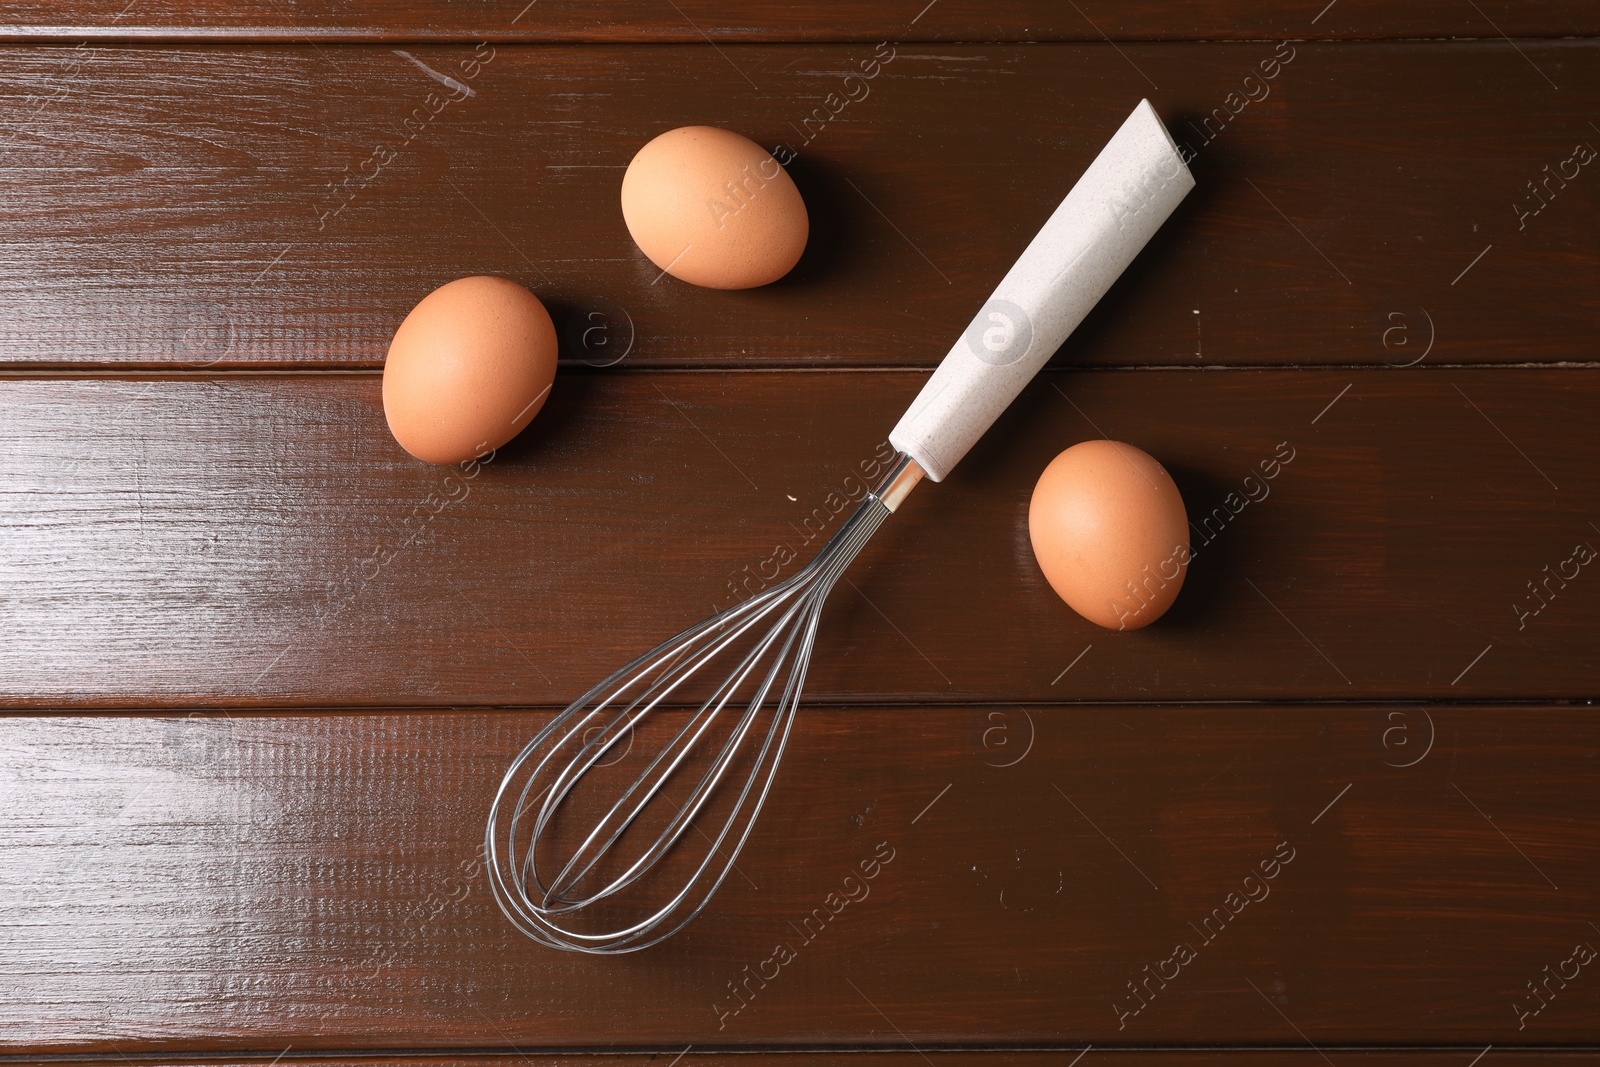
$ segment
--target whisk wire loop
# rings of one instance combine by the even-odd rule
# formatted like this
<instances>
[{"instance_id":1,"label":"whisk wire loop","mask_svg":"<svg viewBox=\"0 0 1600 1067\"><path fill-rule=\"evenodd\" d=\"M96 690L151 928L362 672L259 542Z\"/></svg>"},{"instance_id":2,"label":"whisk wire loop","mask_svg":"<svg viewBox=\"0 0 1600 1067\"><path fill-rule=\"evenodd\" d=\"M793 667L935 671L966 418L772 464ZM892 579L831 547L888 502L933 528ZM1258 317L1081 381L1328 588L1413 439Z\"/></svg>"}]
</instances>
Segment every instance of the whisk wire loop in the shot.
<instances>
[{"instance_id":1,"label":"whisk wire loop","mask_svg":"<svg viewBox=\"0 0 1600 1067\"><path fill-rule=\"evenodd\" d=\"M698 624L633 660L582 695L537 733L508 769L490 812L485 842L490 882L501 910L525 935L548 946L590 954L632 953L670 936L698 915L731 872L768 798L799 706L823 607L835 583L893 509L904 489L886 504L882 493L892 480L887 474L814 558L792 577ZM578 792L626 738L634 738L653 713L665 710L696 675L727 656L738 656L730 670L611 801L599 818L574 834L579 844L549 863L550 838L573 814ZM692 830L705 839L686 877L667 883L640 917L592 930L579 927L576 914L644 883L670 853L686 846ZM756 736L761 738L749 761L749 772L713 834L697 825ZM658 804L664 802L673 809L646 844L614 874L599 872ZM681 805L668 792L668 785L688 769L723 717L736 715ZM902 474L912 462L901 456L890 474Z\"/></svg>"}]
</instances>

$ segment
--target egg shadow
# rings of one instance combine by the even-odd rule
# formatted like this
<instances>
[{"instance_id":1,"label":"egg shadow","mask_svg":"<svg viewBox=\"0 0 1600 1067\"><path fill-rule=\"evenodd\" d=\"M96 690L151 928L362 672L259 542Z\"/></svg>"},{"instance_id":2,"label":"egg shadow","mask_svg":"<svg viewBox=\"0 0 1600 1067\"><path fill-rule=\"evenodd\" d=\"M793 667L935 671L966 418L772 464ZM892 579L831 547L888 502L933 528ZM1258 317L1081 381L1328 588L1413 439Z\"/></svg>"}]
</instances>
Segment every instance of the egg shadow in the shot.
<instances>
[{"instance_id":1,"label":"egg shadow","mask_svg":"<svg viewBox=\"0 0 1600 1067\"><path fill-rule=\"evenodd\" d=\"M606 372L583 367L569 367L559 366L556 377L545 403L523 430L495 452L494 461L486 469L506 466L517 467L538 461L542 453L567 439L597 390L603 387L600 380Z\"/></svg>"},{"instance_id":2,"label":"egg shadow","mask_svg":"<svg viewBox=\"0 0 1600 1067\"><path fill-rule=\"evenodd\" d=\"M569 349L568 335L569 323L572 317L583 312L582 301L560 293L539 297L551 319L557 335L559 360L563 362L582 357Z\"/></svg>"},{"instance_id":3,"label":"egg shadow","mask_svg":"<svg viewBox=\"0 0 1600 1067\"><path fill-rule=\"evenodd\" d=\"M806 206L809 224L807 244L796 266L773 286L780 289L812 287L822 283L824 279L837 283L840 270L848 251L845 234L852 230L859 231L860 197L851 187L842 171L825 162L801 154L785 167L799 191Z\"/></svg>"},{"instance_id":4,"label":"egg shadow","mask_svg":"<svg viewBox=\"0 0 1600 1067\"><path fill-rule=\"evenodd\" d=\"M1153 626L1180 631L1193 630L1210 623L1215 616L1224 590L1233 586L1236 575L1234 545L1238 538L1230 529L1242 516L1229 515L1228 523L1207 542L1204 522L1213 512L1209 510L1202 515L1196 509L1196 502L1218 502L1215 506L1227 510L1220 502L1238 487L1197 468L1163 463L1183 498L1190 526L1190 549L1193 557L1187 568L1183 586L1172 606Z\"/></svg>"}]
</instances>

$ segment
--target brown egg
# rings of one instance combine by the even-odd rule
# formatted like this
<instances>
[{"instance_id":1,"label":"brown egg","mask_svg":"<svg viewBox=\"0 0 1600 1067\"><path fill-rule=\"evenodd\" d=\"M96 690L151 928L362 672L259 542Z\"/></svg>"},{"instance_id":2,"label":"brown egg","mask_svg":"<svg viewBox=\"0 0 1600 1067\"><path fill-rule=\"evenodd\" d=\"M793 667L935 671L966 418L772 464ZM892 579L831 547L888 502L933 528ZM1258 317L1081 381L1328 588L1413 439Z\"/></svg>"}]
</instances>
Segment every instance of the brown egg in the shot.
<instances>
[{"instance_id":1,"label":"brown egg","mask_svg":"<svg viewBox=\"0 0 1600 1067\"><path fill-rule=\"evenodd\" d=\"M502 277L474 276L455 280L436 289L416 305L399 327L388 351L383 374L383 402L388 425L398 443L413 456L430 463L447 464L473 459L501 446L522 430L542 407L550 391L557 364L558 344L552 320L541 302L523 286Z\"/></svg>"},{"instance_id":2,"label":"brown egg","mask_svg":"<svg viewBox=\"0 0 1600 1067\"><path fill-rule=\"evenodd\" d=\"M809 223L805 205L791 178L773 156L747 137L715 127L691 126L664 132L639 149L626 171L621 188L621 205L626 227L642 252L661 270L691 284L720 289L742 289L768 284L788 273L798 262L808 239Z\"/></svg>"},{"instance_id":3,"label":"brown egg","mask_svg":"<svg viewBox=\"0 0 1600 1067\"><path fill-rule=\"evenodd\" d=\"M1029 532L1036 559L1053 589L1080 615L1102 627L1120 630L1138 629L1156 620L1172 605L1183 583L1190 554L1188 524L1183 499L1167 471L1147 453L1126 444L1101 439L1077 444L1058 455L1038 478L1029 509Z\"/></svg>"}]
</instances>

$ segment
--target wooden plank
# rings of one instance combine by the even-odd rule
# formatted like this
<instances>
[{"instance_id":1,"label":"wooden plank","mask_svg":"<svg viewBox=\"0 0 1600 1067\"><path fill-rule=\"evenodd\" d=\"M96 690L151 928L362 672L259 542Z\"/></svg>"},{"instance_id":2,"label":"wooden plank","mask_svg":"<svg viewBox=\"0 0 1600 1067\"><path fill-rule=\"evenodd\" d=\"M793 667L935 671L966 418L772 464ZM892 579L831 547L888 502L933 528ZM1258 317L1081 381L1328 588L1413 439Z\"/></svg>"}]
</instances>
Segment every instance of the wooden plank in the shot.
<instances>
[{"instance_id":1,"label":"wooden plank","mask_svg":"<svg viewBox=\"0 0 1600 1067\"><path fill-rule=\"evenodd\" d=\"M1451 1044L1462 1064L1486 1046L1590 1043L1600 994L1593 966L1566 965L1576 943L1592 945L1600 804L1600 717L1575 706L1268 705L830 708L801 715L775 792L733 878L701 919L670 942L631 957L596 959L544 950L512 931L485 890L478 859L485 809L507 761L545 717L534 711L0 718L0 948L8 972L0 991L5 1051L142 1052L460 1048L713 1049L788 1047L907 1049L1000 1042L1020 1047ZM832 917L800 927L866 858L889 857ZM1149 986L1143 1008L1128 989L1187 943L1195 957ZM747 966L768 976L736 1000ZM775 970L766 963L781 942L795 957ZM1525 984L1547 981L1543 1010ZM1564 985L1544 968L1578 969Z\"/></svg>"},{"instance_id":2,"label":"wooden plank","mask_svg":"<svg viewBox=\"0 0 1600 1067\"><path fill-rule=\"evenodd\" d=\"M66 40L76 37L367 40L677 41L698 42L708 37L724 42L775 40L850 41L1098 40L1170 39L1437 37L1565 36L1600 34L1600 17L1582 0L1546 0L1536 5L1503 0L1484 0L1476 10L1442 0L1415 0L1402 6L1371 0L1299 3L1228 0L1202 5L1162 0L1072 6L1032 0L997 7L972 0L920 0L902 5L871 5L840 0L800 5L770 1L736 4L681 0L668 7L636 0L599 5L578 0L512 0L468 13L439 0L378 3L371 0L322 8L278 5L268 0L251 0L210 7L171 0L122 7L28 1L10 4L1 40Z\"/></svg>"},{"instance_id":3,"label":"wooden plank","mask_svg":"<svg viewBox=\"0 0 1600 1067\"><path fill-rule=\"evenodd\" d=\"M9 183L0 282L12 296L0 334L0 364L16 367L376 367L403 313L436 284L470 273L504 273L533 286L565 326L601 310L612 346L600 355L569 342L568 359L609 360L624 349L631 366L930 366L940 358L1037 227L1140 96L1148 95L1192 151L1199 189L1057 359L1080 366L1590 362L1600 296L1600 181L1572 159L1578 143L1600 149L1600 42L1363 44L890 45L874 79L843 82L877 51L871 44L710 46L112 47L0 49L10 126L4 161ZM811 206L813 247L790 280L748 293L711 292L666 279L632 246L616 205L621 172L636 149L658 131L689 122L720 124L799 152L791 167ZM1354 15L1359 0L1344 0L1324 21ZM461 85L443 89L417 62Z\"/></svg>"},{"instance_id":4,"label":"wooden plank","mask_svg":"<svg viewBox=\"0 0 1600 1067\"><path fill-rule=\"evenodd\" d=\"M1462 1049L1373 1049L1324 1046L1320 1049L1154 1049L1094 1048L1097 1062L1113 1062L1129 1067L1176 1064L1180 1067L1269 1067L1276 1064L1325 1065L1324 1054L1365 1067L1461 1067ZM1068 1067L1077 1051L947 1051L932 1049L914 1051L740 1052L723 1053L692 1049L677 1062L685 1067L732 1061L751 1067L838 1067L840 1063L860 1062L882 1067L904 1067L932 1063L940 1067ZM386 1067L665 1067L673 1061L674 1052L596 1053L515 1052L412 1056L295 1056L291 1050L279 1062L286 1067L364 1067L378 1061ZM1531 1065L1558 1067L1586 1067L1600 1061L1600 1054L1585 1050L1494 1047L1494 1064L1504 1067ZM264 1067L274 1056L263 1051L252 1056L156 1057L140 1061L154 1067ZM95 1067L127 1061L108 1057L54 1058L13 1063L54 1067Z\"/></svg>"},{"instance_id":5,"label":"wooden plank","mask_svg":"<svg viewBox=\"0 0 1600 1067\"><path fill-rule=\"evenodd\" d=\"M640 651L798 566L838 524L892 424L923 382L920 373L563 373L533 429L488 465L468 471L425 466L404 455L387 435L375 376L0 382L0 484L5 494L0 694L10 706L561 705ZM1593 698L1600 583L1573 554L1600 542L1595 410L1600 377L1585 370L1064 372L1038 379L945 483L923 485L859 558L831 601L808 682L808 699L822 702L1437 698ZM1197 556L1178 604L1159 625L1130 635L1099 629L1076 616L1045 584L1028 547L1026 508L1036 476L1060 449L1097 435L1132 441L1169 466L1188 502Z\"/></svg>"}]
</instances>

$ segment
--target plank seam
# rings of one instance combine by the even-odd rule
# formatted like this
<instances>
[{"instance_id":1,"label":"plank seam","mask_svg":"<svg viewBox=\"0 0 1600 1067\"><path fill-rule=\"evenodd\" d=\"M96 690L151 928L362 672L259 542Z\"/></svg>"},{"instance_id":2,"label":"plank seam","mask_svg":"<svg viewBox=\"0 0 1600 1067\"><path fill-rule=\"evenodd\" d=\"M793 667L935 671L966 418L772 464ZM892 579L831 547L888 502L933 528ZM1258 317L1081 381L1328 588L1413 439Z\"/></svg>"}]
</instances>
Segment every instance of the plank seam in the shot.
<instances>
[{"instance_id":1,"label":"plank seam","mask_svg":"<svg viewBox=\"0 0 1600 1067\"><path fill-rule=\"evenodd\" d=\"M120 367L113 365L64 364L33 367L0 367L0 381L160 381L185 382L227 380L382 378L382 365L350 367L301 367L241 366L236 368ZM1278 371L1289 372L1394 371L1418 372L1532 370L1600 371L1600 362L1557 361L1512 363L1440 363L1403 369L1381 363L1310 364L1237 363L1200 366L1152 364L1101 366L1045 366L1039 374L1122 373L1216 373ZM932 374L933 365L699 364L637 364L628 368L596 368L580 362L560 362L560 372L588 377L650 374Z\"/></svg>"},{"instance_id":2,"label":"plank seam","mask_svg":"<svg viewBox=\"0 0 1600 1067\"><path fill-rule=\"evenodd\" d=\"M529 1056L670 1056L684 1051L677 1045L531 1047L525 1045L421 1048L311 1049L285 1055L283 1049L219 1049L212 1051L55 1054L0 1053L0 1064L45 1061L68 1063L203 1063L244 1059L276 1060L280 1056L285 1064L303 1060L496 1057L517 1058L530 1063ZM761 1054L802 1055L842 1053L855 1054L978 1053L1079 1052L1085 1047L1080 1043L959 1043L951 1044L919 1044L915 1050L903 1045L862 1045L840 1044L796 1045L692 1046L696 1055L740 1056ZM1093 1046L1097 1053L1175 1052L1283 1052L1314 1056L1317 1049L1332 1052L1460 1053L1469 1055L1483 1050L1479 1044L1443 1045L1321 1042L1314 1049L1304 1044L1271 1043L1253 1044L1217 1044L1161 1043ZM1556 1055L1600 1052L1600 1044L1548 1044L1494 1045L1498 1051Z\"/></svg>"},{"instance_id":3,"label":"plank seam","mask_svg":"<svg viewBox=\"0 0 1600 1067\"><path fill-rule=\"evenodd\" d=\"M393 33L379 29L328 29L311 32L299 27L261 27L250 29L227 27L148 27L143 30L100 26L9 26L0 32L0 45L65 45L87 40L114 47L183 44L226 45L445 45L487 41L496 45L644 47L696 45L707 39L690 33L648 40L628 40L603 36L557 35L546 37L491 31L444 32L431 34ZM1118 44L1227 45L1288 41L1298 44L1462 44L1513 42L1548 43L1557 42L1600 43L1600 34L1550 34L1507 36L1496 34L1436 36L1391 36L1379 34L1355 34L1321 37L1298 37L1275 34L1255 34L1230 37L1154 36L1116 36L959 38L898 36L897 44L986 47L1048 44L1105 46ZM712 27L708 32L719 45L769 46L774 45L841 46L877 43L884 35L800 37L764 33L732 33Z\"/></svg>"}]
</instances>

